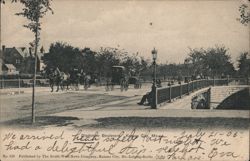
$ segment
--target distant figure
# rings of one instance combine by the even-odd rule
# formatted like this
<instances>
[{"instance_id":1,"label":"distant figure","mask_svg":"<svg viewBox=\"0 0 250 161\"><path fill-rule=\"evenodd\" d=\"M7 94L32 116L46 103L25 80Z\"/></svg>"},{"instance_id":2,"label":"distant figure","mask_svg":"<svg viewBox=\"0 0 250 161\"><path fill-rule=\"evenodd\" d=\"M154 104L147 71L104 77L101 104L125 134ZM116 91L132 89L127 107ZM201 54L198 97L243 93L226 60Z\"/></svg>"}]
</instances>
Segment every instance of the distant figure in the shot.
<instances>
[{"instance_id":1,"label":"distant figure","mask_svg":"<svg viewBox=\"0 0 250 161\"><path fill-rule=\"evenodd\" d=\"M168 82L168 86L174 85L174 81L172 80Z\"/></svg>"},{"instance_id":2,"label":"distant figure","mask_svg":"<svg viewBox=\"0 0 250 161\"><path fill-rule=\"evenodd\" d=\"M187 77L184 78L184 83L188 83L189 82L189 78Z\"/></svg>"},{"instance_id":3,"label":"distant figure","mask_svg":"<svg viewBox=\"0 0 250 161\"><path fill-rule=\"evenodd\" d=\"M183 80L182 75L179 73L177 77L177 80L180 85L182 81Z\"/></svg>"},{"instance_id":4,"label":"distant figure","mask_svg":"<svg viewBox=\"0 0 250 161\"><path fill-rule=\"evenodd\" d=\"M192 82L193 81L197 79L196 78L193 74L191 77Z\"/></svg>"},{"instance_id":5,"label":"distant figure","mask_svg":"<svg viewBox=\"0 0 250 161\"><path fill-rule=\"evenodd\" d=\"M58 67L57 66L55 71L57 75L58 74L59 76L60 72L60 71Z\"/></svg>"},{"instance_id":6,"label":"distant figure","mask_svg":"<svg viewBox=\"0 0 250 161\"><path fill-rule=\"evenodd\" d=\"M159 80L158 78L156 81L156 87L158 88L162 87L161 82L160 78Z\"/></svg>"}]
</instances>

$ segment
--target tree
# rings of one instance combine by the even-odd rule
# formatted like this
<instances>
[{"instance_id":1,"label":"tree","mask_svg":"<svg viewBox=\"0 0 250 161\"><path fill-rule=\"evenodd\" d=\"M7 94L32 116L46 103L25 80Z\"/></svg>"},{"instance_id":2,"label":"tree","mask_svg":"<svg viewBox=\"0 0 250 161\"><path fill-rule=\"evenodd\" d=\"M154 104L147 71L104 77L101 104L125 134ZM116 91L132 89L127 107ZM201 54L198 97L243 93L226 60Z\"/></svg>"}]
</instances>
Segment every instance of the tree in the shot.
<instances>
[{"instance_id":1,"label":"tree","mask_svg":"<svg viewBox=\"0 0 250 161\"><path fill-rule=\"evenodd\" d=\"M230 55L228 55L227 51L229 50L224 47L225 46L219 47L221 46L217 46L215 47L206 49L190 49L190 52L188 58L186 58L184 63L190 68L189 71L193 73L196 77L197 75L210 76L224 76L233 74L235 70L234 69L233 62L232 64Z\"/></svg>"},{"instance_id":2,"label":"tree","mask_svg":"<svg viewBox=\"0 0 250 161\"><path fill-rule=\"evenodd\" d=\"M89 74L93 74L97 72L97 68L96 64L97 60L96 59L96 55L97 53L93 51L89 48L83 48L85 49L81 50L81 56L78 57L80 58L76 60L82 60L78 62L82 64L82 67L81 67L85 72Z\"/></svg>"},{"instance_id":3,"label":"tree","mask_svg":"<svg viewBox=\"0 0 250 161\"><path fill-rule=\"evenodd\" d=\"M32 97L32 123L36 122L35 121L35 90L36 80L37 56L37 52L39 44L40 38L41 24L40 20L45 16L48 11L52 11L51 7L51 0L19 0L19 1L24 7L22 11L23 12L16 13L16 15L25 17L29 22L29 23L24 25L24 27L28 28L30 30L34 33L34 40L32 43L34 46L35 63L34 68L33 84ZM13 2L17 2L17 0L13 0Z\"/></svg>"},{"instance_id":4,"label":"tree","mask_svg":"<svg viewBox=\"0 0 250 161\"><path fill-rule=\"evenodd\" d=\"M203 48L199 49L193 49L189 48L190 50L188 58L185 59L184 64L186 64L186 65L189 69L190 70L189 74L196 76L200 75L204 75L205 73L204 59L206 52Z\"/></svg>"},{"instance_id":5,"label":"tree","mask_svg":"<svg viewBox=\"0 0 250 161\"><path fill-rule=\"evenodd\" d=\"M1 3L5 4L5 0L0 0L0 4ZM19 1L17 0L11 0L12 3L15 2Z\"/></svg>"},{"instance_id":6,"label":"tree","mask_svg":"<svg viewBox=\"0 0 250 161\"><path fill-rule=\"evenodd\" d=\"M105 48L101 47L100 50L101 51L98 51L96 55L96 59L97 73L99 73L99 77L100 76L110 77L111 76L111 72L112 66L116 65L120 65L120 51L117 50L119 49L113 48Z\"/></svg>"},{"instance_id":7,"label":"tree","mask_svg":"<svg viewBox=\"0 0 250 161\"><path fill-rule=\"evenodd\" d=\"M239 7L240 17L241 18L237 18L238 21L244 25L247 25L250 20L250 13L248 7L248 5L247 4L243 4Z\"/></svg>"},{"instance_id":8,"label":"tree","mask_svg":"<svg viewBox=\"0 0 250 161\"><path fill-rule=\"evenodd\" d=\"M130 55L126 54L123 54L121 60L121 65L125 67L131 75L132 76L138 76L140 75L142 71L145 67L143 63L145 63L145 59L144 61L143 58L138 56L138 53Z\"/></svg>"},{"instance_id":9,"label":"tree","mask_svg":"<svg viewBox=\"0 0 250 161\"><path fill-rule=\"evenodd\" d=\"M239 58L238 61L239 64L238 65L239 71L238 69L239 75L246 77L250 76L250 54L248 52L244 52L242 53L241 53Z\"/></svg>"},{"instance_id":10,"label":"tree","mask_svg":"<svg viewBox=\"0 0 250 161\"><path fill-rule=\"evenodd\" d=\"M228 49L227 49L224 47L220 47L216 46L215 48L211 48L207 49L204 59L204 64L209 72L209 75L212 76L218 76L216 77L222 76L231 75L234 73L234 69L233 64L231 61L231 59L230 55L227 54Z\"/></svg>"},{"instance_id":11,"label":"tree","mask_svg":"<svg viewBox=\"0 0 250 161\"><path fill-rule=\"evenodd\" d=\"M81 68L81 65L83 61L83 57L81 54L81 53L80 49L74 47L66 43L62 42L55 42L57 43L53 43L50 45L49 52L45 54L44 55L43 59L46 66L45 70L47 71L51 68L54 69L57 67L62 71L68 73L70 72L71 68Z\"/></svg>"}]
</instances>

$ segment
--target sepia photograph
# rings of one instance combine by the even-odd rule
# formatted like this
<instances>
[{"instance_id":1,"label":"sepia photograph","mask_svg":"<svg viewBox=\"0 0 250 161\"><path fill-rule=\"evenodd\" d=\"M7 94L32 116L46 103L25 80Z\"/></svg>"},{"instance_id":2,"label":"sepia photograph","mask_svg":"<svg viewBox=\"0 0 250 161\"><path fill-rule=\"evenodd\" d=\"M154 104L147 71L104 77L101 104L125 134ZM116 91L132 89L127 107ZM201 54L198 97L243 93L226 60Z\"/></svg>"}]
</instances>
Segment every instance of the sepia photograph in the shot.
<instances>
[{"instance_id":1,"label":"sepia photograph","mask_svg":"<svg viewBox=\"0 0 250 161\"><path fill-rule=\"evenodd\" d=\"M249 145L250 97L250 34L249 26L250 12L250 0L135 0L0 0L1 9L0 16L0 132L0 161L75 161L132 160L221 161L249 161L250 151Z\"/></svg>"}]
</instances>

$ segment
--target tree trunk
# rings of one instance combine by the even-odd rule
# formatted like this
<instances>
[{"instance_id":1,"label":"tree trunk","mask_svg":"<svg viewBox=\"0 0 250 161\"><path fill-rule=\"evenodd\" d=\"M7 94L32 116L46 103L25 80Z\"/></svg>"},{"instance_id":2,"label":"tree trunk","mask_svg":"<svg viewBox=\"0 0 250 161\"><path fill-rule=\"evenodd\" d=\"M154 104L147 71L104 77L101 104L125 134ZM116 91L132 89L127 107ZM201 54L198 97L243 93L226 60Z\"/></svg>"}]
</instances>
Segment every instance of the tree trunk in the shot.
<instances>
[{"instance_id":1,"label":"tree trunk","mask_svg":"<svg viewBox=\"0 0 250 161\"><path fill-rule=\"evenodd\" d=\"M38 26L39 18L36 23L37 26L35 34L35 51L34 55L35 59L34 68L33 83L32 90L32 123L35 123L35 93L36 79L37 63L37 57L38 41L39 41L38 36Z\"/></svg>"}]
</instances>

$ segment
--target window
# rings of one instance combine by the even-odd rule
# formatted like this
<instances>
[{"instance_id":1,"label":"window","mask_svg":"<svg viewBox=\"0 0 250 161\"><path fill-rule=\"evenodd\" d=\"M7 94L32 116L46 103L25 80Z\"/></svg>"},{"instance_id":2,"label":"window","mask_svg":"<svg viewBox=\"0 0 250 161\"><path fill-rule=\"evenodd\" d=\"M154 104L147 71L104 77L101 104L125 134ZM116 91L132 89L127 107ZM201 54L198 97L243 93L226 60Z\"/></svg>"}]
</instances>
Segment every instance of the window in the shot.
<instances>
[{"instance_id":1,"label":"window","mask_svg":"<svg viewBox=\"0 0 250 161\"><path fill-rule=\"evenodd\" d=\"M16 64L20 64L20 59L16 59Z\"/></svg>"}]
</instances>

